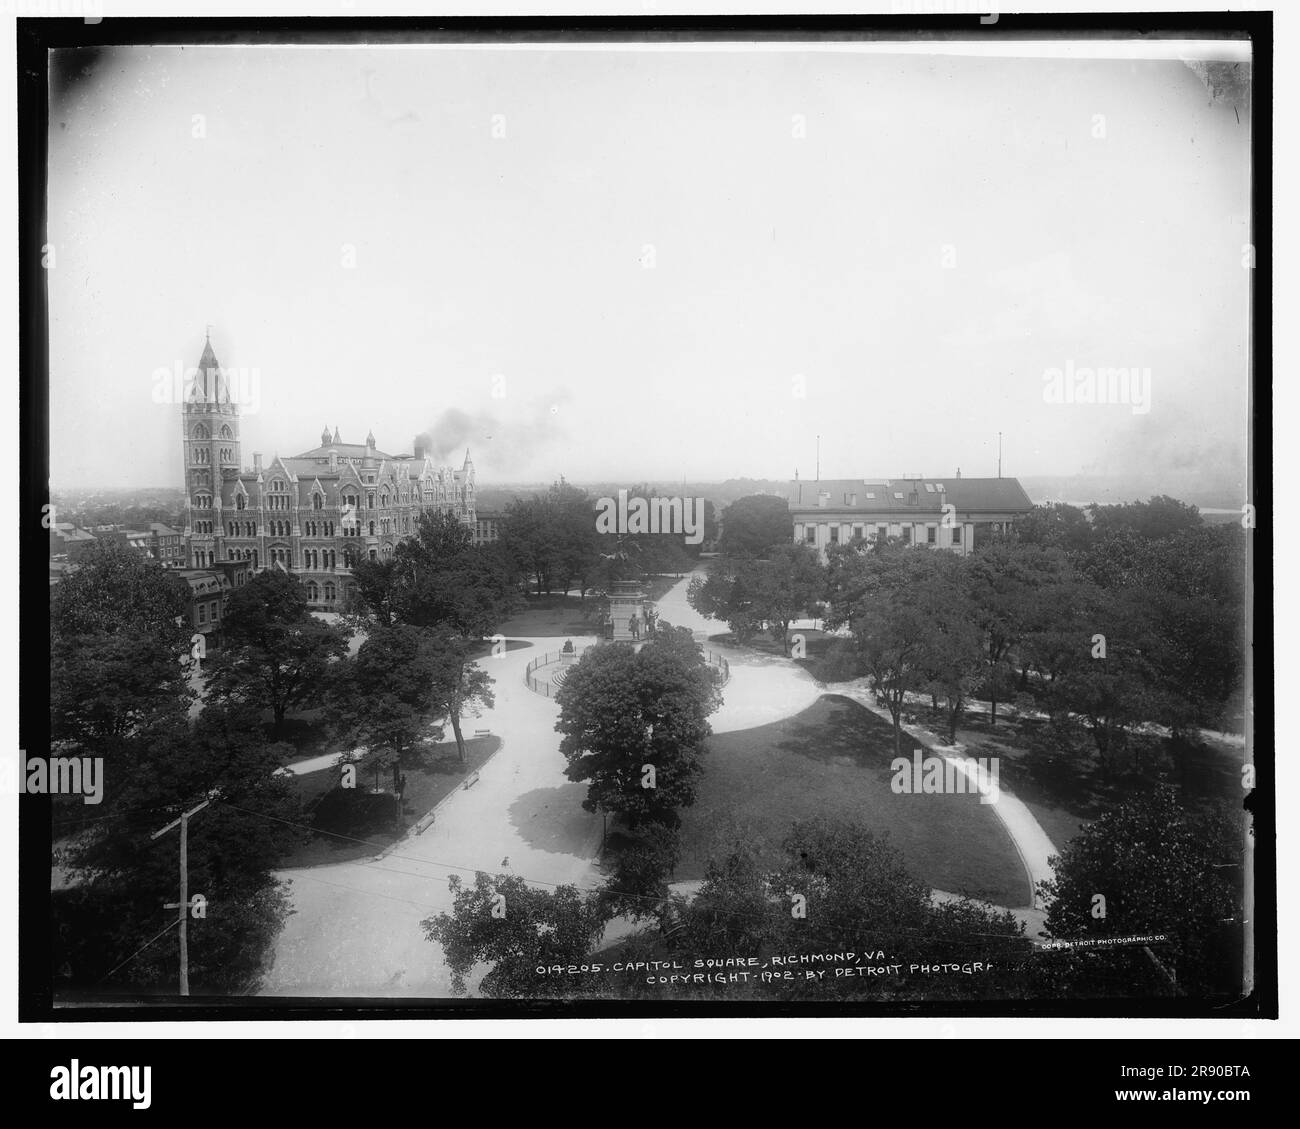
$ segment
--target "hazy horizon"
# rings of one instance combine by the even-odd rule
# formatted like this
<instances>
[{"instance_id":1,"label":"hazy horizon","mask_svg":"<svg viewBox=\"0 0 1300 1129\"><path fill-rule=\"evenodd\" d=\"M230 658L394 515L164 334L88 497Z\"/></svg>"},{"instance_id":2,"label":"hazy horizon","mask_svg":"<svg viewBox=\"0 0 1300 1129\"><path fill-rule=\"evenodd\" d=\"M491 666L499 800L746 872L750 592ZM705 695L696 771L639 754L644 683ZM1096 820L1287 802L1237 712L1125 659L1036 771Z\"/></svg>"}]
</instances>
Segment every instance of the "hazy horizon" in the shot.
<instances>
[{"instance_id":1,"label":"hazy horizon","mask_svg":"<svg viewBox=\"0 0 1300 1129\"><path fill-rule=\"evenodd\" d=\"M51 90L49 216L51 479L58 487L181 485L179 406L154 403L155 372L196 365L209 323L216 355L230 370L257 371L257 410L243 415L243 462L316 447L323 426L402 454L423 431L458 465L468 445L483 483L811 477L819 434L823 478L995 472L1001 430L1004 475L1023 478L1096 474L1171 482L1167 492L1244 487L1248 384L1250 107L1237 91L1178 59L1016 58L882 52L158 47L55 52L64 79ZM1146 404L1053 403L1043 394L1047 370L1085 367L1150 370Z\"/></svg>"}]
</instances>

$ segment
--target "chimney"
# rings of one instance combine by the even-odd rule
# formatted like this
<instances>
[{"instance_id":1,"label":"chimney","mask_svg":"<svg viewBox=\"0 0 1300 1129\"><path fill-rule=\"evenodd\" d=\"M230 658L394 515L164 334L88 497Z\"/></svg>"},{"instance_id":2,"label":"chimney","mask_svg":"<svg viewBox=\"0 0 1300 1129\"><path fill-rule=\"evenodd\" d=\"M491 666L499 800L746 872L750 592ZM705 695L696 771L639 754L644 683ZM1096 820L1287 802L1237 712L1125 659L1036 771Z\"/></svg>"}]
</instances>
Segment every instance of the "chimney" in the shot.
<instances>
[{"instance_id":1,"label":"chimney","mask_svg":"<svg viewBox=\"0 0 1300 1129\"><path fill-rule=\"evenodd\" d=\"M959 479L961 478L961 472L959 466L956 471L956 478Z\"/></svg>"},{"instance_id":2,"label":"chimney","mask_svg":"<svg viewBox=\"0 0 1300 1129\"><path fill-rule=\"evenodd\" d=\"M253 468L256 473L260 474L263 469L261 452L255 452L253 456Z\"/></svg>"}]
</instances>

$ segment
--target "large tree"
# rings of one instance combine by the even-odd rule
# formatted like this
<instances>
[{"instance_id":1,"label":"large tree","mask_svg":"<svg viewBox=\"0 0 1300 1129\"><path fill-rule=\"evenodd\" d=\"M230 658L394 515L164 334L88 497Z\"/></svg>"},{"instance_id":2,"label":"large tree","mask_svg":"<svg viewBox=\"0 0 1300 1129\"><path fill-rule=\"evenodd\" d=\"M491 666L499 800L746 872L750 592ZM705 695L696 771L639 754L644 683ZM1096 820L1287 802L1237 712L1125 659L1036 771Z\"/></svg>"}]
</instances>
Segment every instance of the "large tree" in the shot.
<instances>
[{"instance_id":1,"label":"large tree","mask_svg":"<svg viewBox=\"0 0 1300 1129\"><path fill-rule=\"evenodd\" d=\"M570 780L589 782L584 808L619 813L634 827L645 821L677 825L677 809L692 804L710 727L706 718L721 705L717 676L686 629L660 624L654 636L638 650L622 642L588 650L570 669L556 699L562 712L555 728L562 733L561 750L568 763L565 774Z\"/></svg>"},{"instance_id":2,"label":"large tree","mask_svg":"<svg viewBox=\"0 0 1300 1129\"><path fill-rule=\"evenodd\" d=\"M790 544L793 537L793 520L786 498L772 495L751 495L741 498L727 506L721 518L721 534L718 548L721 553L732 556L764 557L779 545Z\"/></svg>"},{"instance_id":3,"label":"large tree","mask_svg":"<svg viewBox=\"0 0 1300 1129\"><path fill-rule=\"evenodd\" d=\"M390 564L360 573L353 608L362 623L372 622L380 627L399 625L417 629L427 635L427 653L437 672L432 691L438 711L451 723L461 761L467 759L461 721L466 712L492 705L491 678L474 663L473 654L484 638L492 635L514 607L517 596L514 560L490 546L473 546L469 529L452 514L422 514L415 536L399 544Z\"/></svg>"},{"instance_id":4,"label":"large tree","mask_svg":"<svg viewBox=\"0 0 1300 1129\"><path fill-rule=\"evenodd\" d=\"M1199 995L1234 990L1240 965L1233 962L1234 934L1239 935L1241 913L1233 877L1240 878L1243 844L1240 811L1231 819L1224 813L1191 811L1180 806L1172 788L1161 786L1148 795L1132 797L1088 825L1052 861L1054 878L1042 886L1049 905L1045 929L1054 938L1076 941L1159 934L1168 940L1149 946L1080 948L1049 962L1049 969L1069 991L1134 994L1153 984L1173 994Z\"/></svg>"},{"instance_id":5,"label":"large tree","mask_svg":"<svg viewBox=\"0 0 1300 1129\"><path fill-rule=\"evenodd\" d=\"M79 567L55 586L50 595L51 662L50 677L51 738L95 748L95 756L138 730L142 723L161 713L183 715L194 699L185 678L190 659L189 590L183 579L124 545L99 541L88 549Z\"/></svg>"},{"instance_id":6,"label":"large tree","mask_svg":"<svg viewBox=\"0 0 1300 1129\"><path fill-rule=\"evenodd\" d=\"M190 973L194 992L240 993L255 986L288 907L274 872L290 843L298 807L278 769L286 749L268 744L254 710L212 703L195 718L188 717L192 697L184 690L182 656L188 655L189 628L175 618L188 610L188 594L155 564L119 547L95 548L52 601L53 668L55 732L59 755L68 755L68 742L78 742L84 755L102 757L103 799L89 818L83 805L56 808L54 858L65 880L53 896L53 973L56 984L78 989L130 987L174 992L178 970L175 938L155 939L168 918L161 905L177 896L176 832L155 840L152 833L205 798L212 802L191 823L189 845L190 892L206 899L207 916L191 922ZM97 686L93 709L77 719L62 716L78 708L69 696L88 674ZM121 701L110 702L114 684Z\"/></svg>"},{"instance_id":7,"label":"large tree","mask_svg":"<svg viewBox=\"0 0 1300 1129\"><path fill-rule=\"evenodd\" d=\"M296 576L274 569L255 574L247 584L230 595L223 624L223 646L209 665L209 687L218 699L242 702L272 710L275 735L281 734L287 710L316 704L324 695L329 664L346 653L348 633L344 628L324 622L309 611L306 590Z\"/></svg>"},{"instance_id":8,"label":"large tree","mask_svg":"<svg viewBox=\"0 0 1300 1129\"><path fill-rule=\"evenodd\" d=\"M758 595L744 567L744 560L723 557L715 561L705 575L692 576L687 589L687 600L691 607L701 615L723 621L728 625L736 641L741 644L747 643L763 627L763 619L758 602Z\"/></svg>"},{"instance_id":9,"label":"large tree","mask_svg":"<svg viewBox=\"0 0 1300 1129\"><path fill-rule=\"evenodd\" d=\"M857 554L854 563L859 579L833 594L828 622L832 627L849 622L860 662L868 674L877 699L889 710L894 727L896 753L902 753L901 720L910 693L923 691L935 672L934 654L940 643L940 626L933 614L933 607L957 596L942 589L949 580L938 553L921 547L894 546L884 552Z\"/></svg>"},{"instance_id":10,"label":"large tree","mask_svg":"<svg viewBox=\"0 0 1300 1129\"><path fill-rule=\"evenodd\" d=\"M538 973L537 969L578 964L592 950L606 925L593 900L570 885L540 890L518 876L503 873L493 877L480 871L470 886L453 874L448 881L454 897L452 911L440 913L421 922L427 939L439 944L451 973L453 990L464 993L476 964L490 965L478 986L479 995L500 998L545 997L564 994L565 979Z\"/></svg>"},{"instance_id":11,"label":"large tree","mask_svg":"<svg viewBox=\"0 0 1300 1129\"><path fill-rule=\"evenodd\" d=\"M373 629L354 656L339 664L333 674L329 711L333 724L352 742L366 746L372 754L391 753L398 758L422 742L441 740L442 730L436 725L449 684L459 675L459 659L432 633L410 625L400 624Z\"/></svg>"},{"instance_id":12,"label":"large tree","mask_svg":"<svg viewBox=\"0 0 1300 1129\"><path fill-rule=\"evenodd\" d=\"M501 542L521 570L532 579L538 596L558 588L565 592L576 581L585 595L586 579L606 549L596 528L595 504L587 493L561 479L552 486L545 495L516 500L507 506L501 529Z\"/></svg>"},{"instance_id":13,"label":"large tree","mask_svg":"<svg viewBox=\"0 0 1300 1129\"><path fill-rule=\"evenodd\" d=\"M985 664L985 688L990 701L990 722L996 724L998 703L1013 693L1011 681L1012 663L1017 647L1032 627L1043 592L1066 568L1066 559L1061 551L1001 539L980 548L967 559L967 589L975 610L975 621L982 633Z\"/></svg>"}]
</instances>

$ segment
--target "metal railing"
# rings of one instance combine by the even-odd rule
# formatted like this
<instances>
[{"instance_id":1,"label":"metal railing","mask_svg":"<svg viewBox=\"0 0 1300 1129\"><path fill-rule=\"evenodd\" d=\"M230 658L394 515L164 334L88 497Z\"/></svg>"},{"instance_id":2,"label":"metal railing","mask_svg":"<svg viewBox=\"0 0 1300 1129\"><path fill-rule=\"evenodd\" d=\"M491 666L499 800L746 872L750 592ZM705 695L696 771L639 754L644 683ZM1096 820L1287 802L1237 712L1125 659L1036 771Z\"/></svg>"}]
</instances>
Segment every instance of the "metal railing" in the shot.
<instances>
[{"instance_id":1,"label":"metal railing","mask_svg":"<svg viewBox=\"0 0 1300 1129\"><path fill-rule=\"evenodd\" d=\"M729 682L730 674L729 664L725 657L716 654L710 650L705 649L704 654L706 661L711 665L718 667L721 674L720 686L724 686Z\"/></svg>"},{"instance_id":2,"label":"metal railing","mask_svg":"<svg viewBox=\"0 0 1300 1129\"><path fill-rule=\"evenodd\" d=\"M548 652L530 661L525 668L525 682L528 688L547 697L553 697L555 692L562 686L569 666L564 664L559 671L547 678L540 678L535 675L536 670L558 663L574 662L592 646L597 646L601 644L589 644L568 652L562 651ZM730 674L729 664L726 658L707 649L702 649L705 661L719 670L721 677L719 685L724 686L729 682Z\"/></svg>"},{"instance_id":3,"label":"metal railing","mask_svg":"<svg viewBox=\"0 0 1300 1129\"><path fill-rule=\"evenodd\" d=\"M567 660L574 663L591 645L586 645L571 651L549 652L529 662L525 671L525 681L528 688L547 697L552 697L562 684L568 667L563 665L558 673L550 678L538 678L533 674L537 669Z\"/></svg>"}]
</instances>

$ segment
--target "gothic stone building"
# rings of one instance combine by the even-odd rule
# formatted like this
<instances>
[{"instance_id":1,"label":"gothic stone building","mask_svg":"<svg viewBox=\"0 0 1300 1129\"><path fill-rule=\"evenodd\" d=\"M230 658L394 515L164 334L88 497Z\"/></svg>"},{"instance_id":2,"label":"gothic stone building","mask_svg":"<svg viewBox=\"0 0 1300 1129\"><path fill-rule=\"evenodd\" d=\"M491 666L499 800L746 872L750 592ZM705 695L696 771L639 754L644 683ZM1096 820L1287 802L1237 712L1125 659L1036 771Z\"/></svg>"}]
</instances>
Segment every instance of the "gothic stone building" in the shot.
<instances>
[{"instance_id":1,"label":"gothic stone building","mask_svg":"<svg viewBox=\"0 0 1300 1129\"><path fill-rule=\"evenodd\" d=\"M275 457L266 467L257 452L249 469L242 462L239 409L209 341L205 346L194 385L182 406L182 438L187 504L185 536L188 562L192 568L209 568L223 561L248 561L254 571L275 567L297 574L306 587L313 610L342 611L348 592L352 565L364 559L386 560L400 541L414 533L419 514L437 511L452 512L473 531L476 523L474 469L468 450L460 470L436 465L417 441L413 454L392 455L378 449L372 433L363 445L343 443L338 430L323 429L318 446L290 458Z\"/></svg>"}]
</instances>

